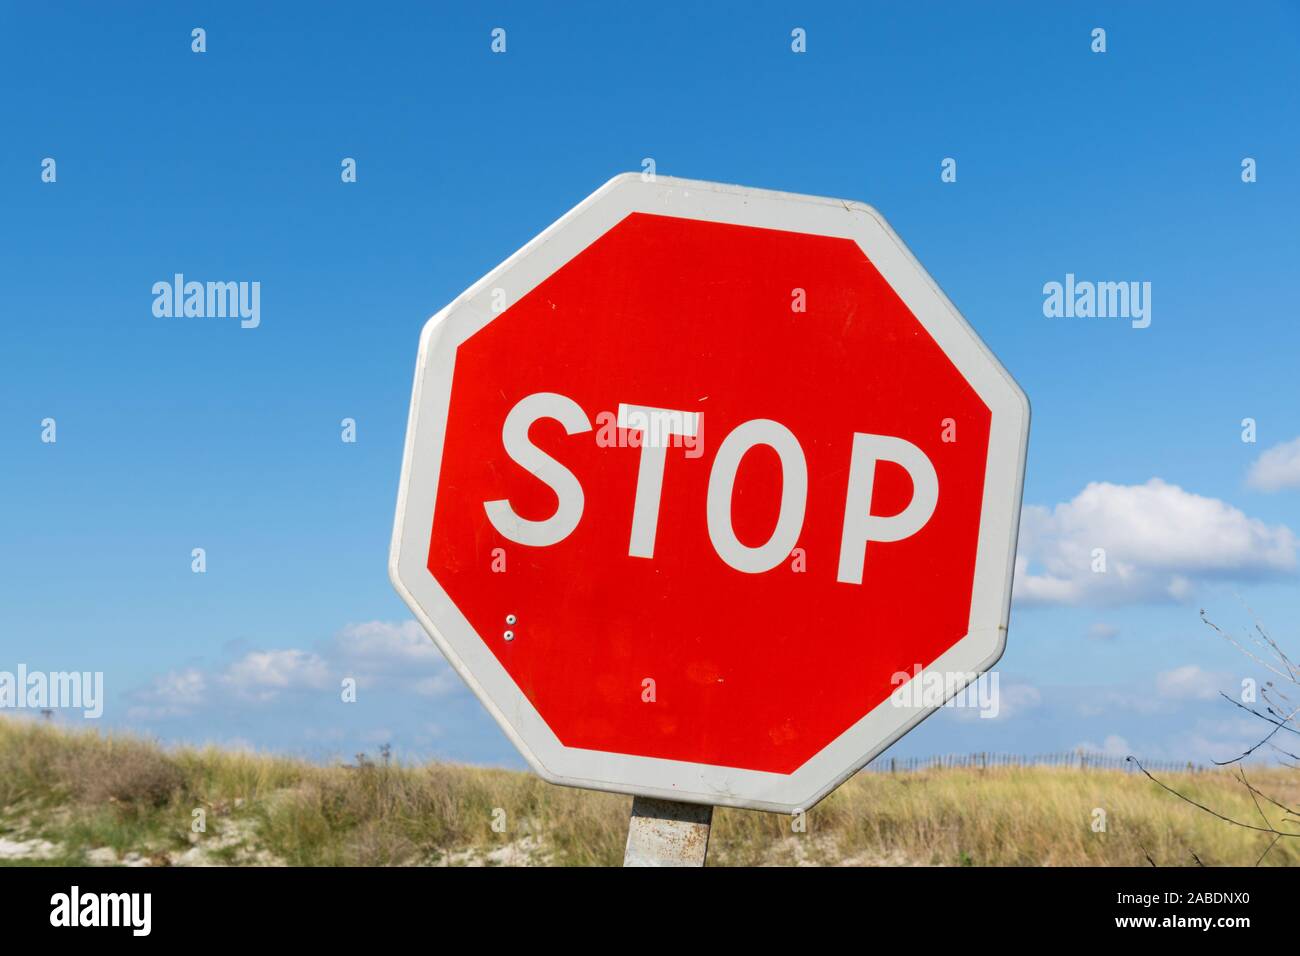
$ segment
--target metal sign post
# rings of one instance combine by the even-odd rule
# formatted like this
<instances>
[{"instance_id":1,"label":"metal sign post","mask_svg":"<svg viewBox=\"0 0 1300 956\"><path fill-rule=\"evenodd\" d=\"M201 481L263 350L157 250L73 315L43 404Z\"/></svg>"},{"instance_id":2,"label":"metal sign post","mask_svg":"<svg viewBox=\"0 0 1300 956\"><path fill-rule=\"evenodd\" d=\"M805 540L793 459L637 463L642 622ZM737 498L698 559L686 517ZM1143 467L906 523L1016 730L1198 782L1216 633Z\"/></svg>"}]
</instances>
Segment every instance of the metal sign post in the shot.
<instances>
[{"instance_id":1,"label":"metal sign post","mask_svg":"<svg viewBox=\"0 0 1300 956\"><path fill-rule=\"evenodd\" d=\"M693 867L705 865L713 811L713 806L639 797L633 800L624 863L624 867Z\"/></svg>"}]
</instances>

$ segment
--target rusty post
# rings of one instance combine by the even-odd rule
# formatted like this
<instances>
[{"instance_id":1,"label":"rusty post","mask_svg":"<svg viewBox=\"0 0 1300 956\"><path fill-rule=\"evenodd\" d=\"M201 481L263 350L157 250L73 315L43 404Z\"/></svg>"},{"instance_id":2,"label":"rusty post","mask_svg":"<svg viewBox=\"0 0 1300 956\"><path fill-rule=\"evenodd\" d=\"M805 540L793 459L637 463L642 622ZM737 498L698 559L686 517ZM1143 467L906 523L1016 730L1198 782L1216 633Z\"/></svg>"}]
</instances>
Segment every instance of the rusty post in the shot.
<instances>
[{"instance_id":1,"label":"rusty post","mask_svg":"<svg viewBox=\"0 0 1300 956\"><path fill-rule=\"evenodd\" d=\"M624 866L661 867L703 866L706 858L713 810L713 806L647 798L638 796L633 799Z\"/></svg>"}]
</instances>

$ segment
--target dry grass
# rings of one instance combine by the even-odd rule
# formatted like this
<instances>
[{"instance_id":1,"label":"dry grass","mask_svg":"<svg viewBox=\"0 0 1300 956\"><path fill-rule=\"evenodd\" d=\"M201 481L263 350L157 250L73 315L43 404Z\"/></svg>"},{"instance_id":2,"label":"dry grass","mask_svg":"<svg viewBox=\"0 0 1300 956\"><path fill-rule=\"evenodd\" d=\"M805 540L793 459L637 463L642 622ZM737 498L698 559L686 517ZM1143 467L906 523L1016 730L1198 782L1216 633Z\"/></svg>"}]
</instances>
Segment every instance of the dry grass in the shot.
<instances>
[{"instance_id":1,"label":"dry grass","mask_svg":"<svg viewBox=\"0 0 1300 956\"><path fill-rule=\"evenodd\" d=\"M830 860L953 865L1148 865L1147 855L1159 865L1196 865L1196 857L1207 865L1254 865L1272 838L1224 823L1172 796L1142 776L1120 772L1041 767L939 770L908 774L858 775L809 814L809 834L825 834L834 847ZM1239 783L1223 772L1161 777L1166 784L1241 821L1262 825L1251 797ZM717 836L734 862L758 862L762 847L777 837L778 818L729 811L719 814ZM1268 864L1300 863L1300 843L1284 839L1269 855ZM1293 774L1277 771L1251 778L1278 791L1290 783L1292 805L1297 795ZM1092 830L1099 809L1105 812L1105 833ZM1270 817L1276 825L1284 815L1274 808Z\"/></svg>"},{"instance_id":2,"label":"dry grass","mask_svg":"<svg viewBox=\"0 0 1300 956\"><path fill-rule=\"evenodd\" d=\"M0 835L47 838L64 849L52 862L78 862L101 846L156 862L189 862L196 847L215 846L208 862L281 862L303 865L390 865L528 861L564 865L616 865L621 862L630 798L554 787L526 773L438 764L412 767L324 767L290 759L212 749L168 751L135 739L61 730L25 721L0 719ZM787 817L726 809L717 811L709 860L716 865L783 863L959 865L1146 865L1148 856L1160 865L1253 865L1271 838L1220 821L1172 796L1138 774L1035 767L941 770L896 775L860 774L808 814L806 833L794 833ZM1237 820L1260 824L1260 812L1242 785L1225 773L1162 777L1167 784ZM1254 773L1251 781L1294 807L1298 796L1296 774L1274 769ZM1300 864L1300 844L1285 838L1268 855L1264 865ZM206 813L207 833L190 833L195 809ZM1097 808L1106 811L1106 832L1093 831ZM1283 811L1264 806L1276 824Z\"/></svg>"}]
</instances>

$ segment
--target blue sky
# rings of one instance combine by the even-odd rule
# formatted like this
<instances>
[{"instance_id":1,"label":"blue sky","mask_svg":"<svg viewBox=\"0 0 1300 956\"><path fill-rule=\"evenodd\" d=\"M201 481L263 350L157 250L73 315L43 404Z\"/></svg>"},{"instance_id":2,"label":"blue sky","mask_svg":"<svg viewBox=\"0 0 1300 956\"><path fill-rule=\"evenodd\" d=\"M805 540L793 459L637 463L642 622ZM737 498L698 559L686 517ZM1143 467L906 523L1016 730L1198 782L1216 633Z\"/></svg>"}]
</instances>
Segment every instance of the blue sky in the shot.
<instances>
[{"instance_id":1,"label":"blue sky","mask_svg":"<svg viewBox=\"0 0 1300 956\"><path fill-rule=\"evenodd\" d=\"M1005 714L993 721L940 715L898 744L897 753L1058 751L1084 744L1176 760L1224 757L1254 729L1212 694L1258 672L1198 620L1198 608L1239 632L1257 616L1296 651L1300 463L1295 296L1300 147L1300 14L1292 4L1260 2L1247 15L1200 4L745 4L672 4L611 10L608 4L427 4L312 6L249 4L6 5L0 12L0 261L4 261L0 362L0 669L103 670L109 698L103 723L175 740L233 742L326 758L392 743L399 754L521 766L511 747L414 626L388 583L385 566L417 337L426 318L612 175L654 159L659 173L863 200L879 208L1031 397L1034 415L1025 498L1033 531L1001 675ZM261 282L261 325L153 316L151 286L174 275ZM1043 316L1043 284L1065 278L1152 283L1152 322ZM1078 551L1109 544L1111 572L1078 571ZM338 703L339 674L364 677L357 705ZM340 182L342 157L356 158L358 182ZM339 441L342 418L357 420L356 444ZM507 30L507 53L489 51L494 27ZM957 182L939 181L944 157L957 159ZM191 573L192 548L206 549L207 573ZM1242 158L1257 160L1258 182L1241 181ZM807 30L807 53L790 51L793 28ZM191 52L192 28L207 30L207 52ZM57 420L57 443L40 441L44 418ZM1093 27L1106 29L1106 53L1091 52ZM1245 417L1257 421L1257 443L1240 440ZM56 160L57 181L41 182L43 158Z\"/></svg>"}]
</instances>

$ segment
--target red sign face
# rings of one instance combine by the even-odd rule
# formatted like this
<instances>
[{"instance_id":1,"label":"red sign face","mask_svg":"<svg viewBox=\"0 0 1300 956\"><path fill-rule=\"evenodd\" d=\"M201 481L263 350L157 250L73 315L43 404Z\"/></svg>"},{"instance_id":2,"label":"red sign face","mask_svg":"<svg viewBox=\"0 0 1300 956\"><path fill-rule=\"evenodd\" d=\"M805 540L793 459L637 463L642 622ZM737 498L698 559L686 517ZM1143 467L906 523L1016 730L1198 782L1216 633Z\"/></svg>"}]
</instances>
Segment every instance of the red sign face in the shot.
<instances>
[{"instance_id":1,"label":"red sign face","mask_svg":"<svg viewBox=\"0 0 1300 956\"><path fill-rule=\"evenodd\" d=\"M988 409L853 241L634 212L458 348L428 567L555 733L567 746L783 773L794 770L890 695L892 674L930 663L965 635L969 616L989 426ZM755 418L780 423L796 441L806 463L807 504L798 537L771 570L749 574L728 564L711 543L705 505L721 441ZM901 541L862 543L848 560L862 562L861 584L837 581L854 435L858 433L904 438L929 457L944 493L923 528ZM541 547L524 546L501 534L488 519L483 503L504 499L523 518L541 522L558 510L557 491L509 457L501 435L506 418L521 400L538 393L562 394L574 403L591 427L570 435L555 417L532 420L529 441L572 473L582 488L582 517L563 540ZM638 434L616 428L620 403L699 414L696 441L659 440L665 455L651 555L629 553L643 449ZM780 457L770 444L756 443L739 459L729 517L737 541L756 549L774 534L785 485ZM869 514L897 515L912 499L912 479L897 462L877 464ZM507 643L502 622L505 609L518 618Z\"/></svg>"},{"instance_id":2,"label":"red sign face","mask_svg":"<svg viewBox=\"0 0 1300 956\"><path fill-rule=\"evenodd\" d=\"M437 461L428 468L423 526L400 514L398 527L423 536L423 568L463 643L449 654L542 771L564 782L754 806L794 802L775 787L731 800L691 790L691 781L645 781L600 762L565 772L531 748L528 736L545 737L554 754L618 755L629 768L701 767L735 771L742 783L807 774L872 713L887 710L900 675L930 667L972 635L988 493L994 409L952 356L979 354L942 345L948 327L925 321L886 276L900 261L885 247L877 263L856 237L649 210L607 210L608 226L584 225L593 238L522 290L490 276L468 295L479 304L439 376ZM813 794L852 768L839 758L801 788ZM1009 574L1008 542L994 559ZM450 351L437 340L426 352Z\"/></svg>"}]
</instances>

